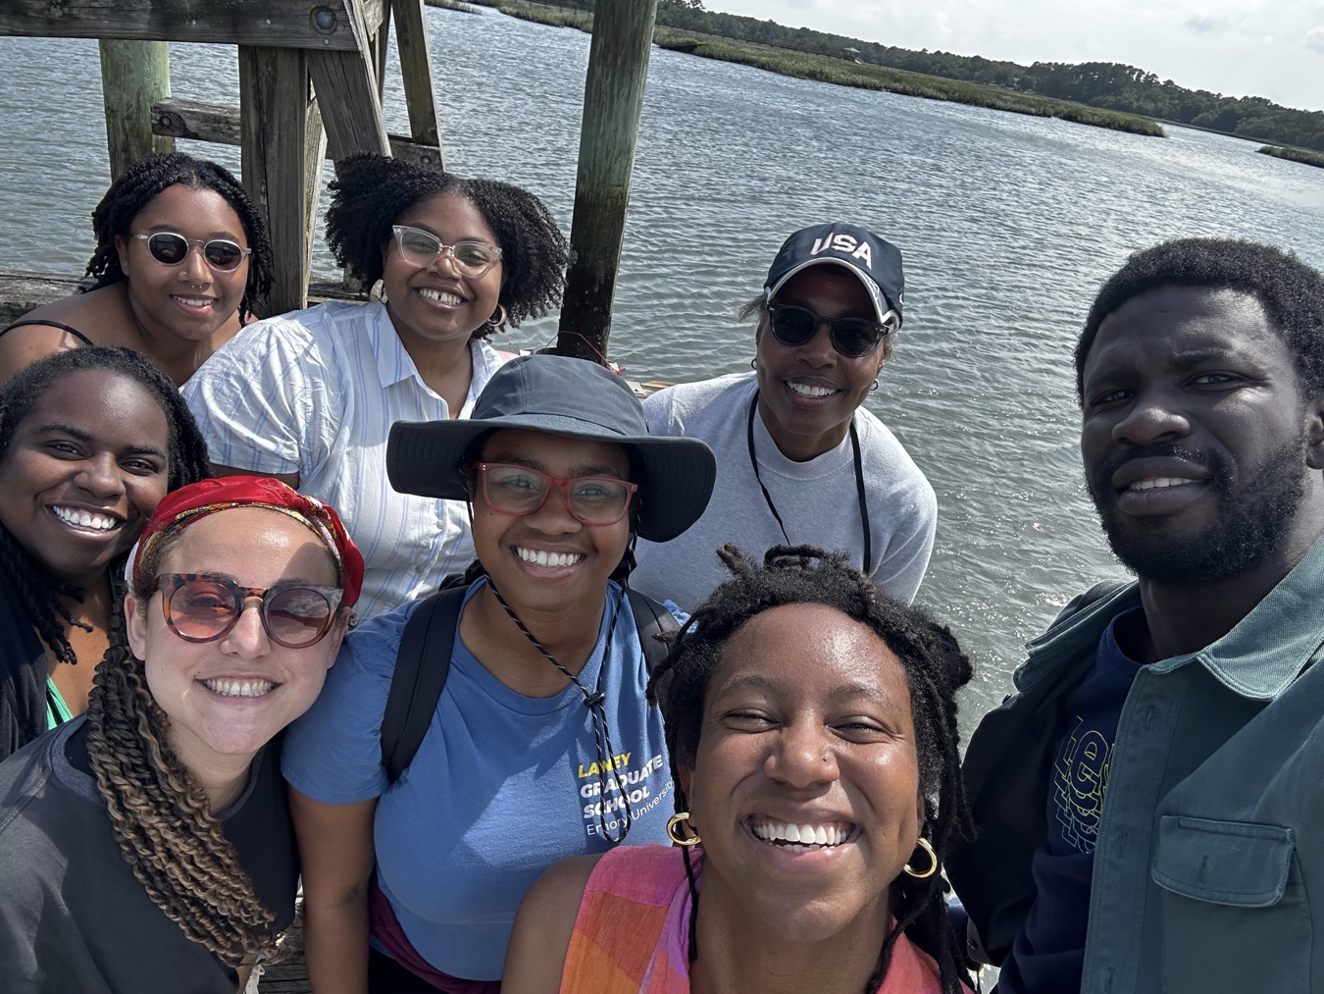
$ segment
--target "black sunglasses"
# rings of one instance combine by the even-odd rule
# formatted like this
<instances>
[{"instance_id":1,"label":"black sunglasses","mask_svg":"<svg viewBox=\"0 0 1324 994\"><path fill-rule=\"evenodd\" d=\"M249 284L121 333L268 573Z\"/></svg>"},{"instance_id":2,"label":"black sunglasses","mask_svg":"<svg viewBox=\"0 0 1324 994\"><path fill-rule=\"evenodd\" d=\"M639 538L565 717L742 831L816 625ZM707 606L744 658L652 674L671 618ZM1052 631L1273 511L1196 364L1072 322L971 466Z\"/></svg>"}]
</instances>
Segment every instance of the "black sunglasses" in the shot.
<instances>
[{"instance_id":1,"label":"black sunglasses","mask_svg":"<svg viewBox=\"0 0 1324 994\"><path fill-rule=\"evenodd\" d=\"M178 265L186 260L191 246L200 245L204 261L213 269L220 272L235 271L246 256L252 254L252 249L243 247L229 239L190 239L173 232L156 232L149 234L133 234L133 238L145 241L152 257L165 265Z\"/></svg>"},{"instance_id":2,"label":"black sunglasses","mask_svg":"<svg viewBox=\"0 0 1324 994\"><path fill-rule=\"evenodd\" d=\"M843 356L857 358L869 355L876 349L880 341L893 330L893 325L863 318L847 317L832 319L824 318L808 308L793 304L769 302L767 306L770 327L774 336L781 344L796 348L811 341L821 323L829 326L831 345Z\"/></svg>"}]
</instances>

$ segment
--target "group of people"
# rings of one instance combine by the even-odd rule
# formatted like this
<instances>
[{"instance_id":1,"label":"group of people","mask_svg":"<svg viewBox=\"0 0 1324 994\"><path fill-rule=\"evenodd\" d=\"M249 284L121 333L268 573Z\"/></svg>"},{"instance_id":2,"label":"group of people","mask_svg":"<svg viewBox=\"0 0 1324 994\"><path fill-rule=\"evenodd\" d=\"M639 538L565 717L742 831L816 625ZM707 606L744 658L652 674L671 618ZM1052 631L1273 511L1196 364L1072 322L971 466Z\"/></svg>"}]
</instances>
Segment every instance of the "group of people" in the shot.
<instances>
[{"instance_id":1,"label":"group of people","mask_svg":"<svg viewBox=\"0 0 1324 994\"><path fill-rule=\"evenodd\" d=\"M1138 253L1100 290L1075 350L1086 480L1115 553L1138 581L1090 588L1033 644L1009 701L983 719L962 759L956 713L972 667L949 630L913 606L935 541L936 496L909 454L864 404L892 354L905 309L901 251L866 228L837 222L792 233L742 314L755 324L753 371L665 389L641 403L618 375L594 362L496 351L486 338L559 305L570 249L547 209L527 190L362 155L338 163L326 242L372 297L256 320L272 266L260 215L225 169L178 153L147 157L114 183L94 213L93 290L33 311L0 338L0 603L10 636L0 659L0 983L4 991L254 991L303 890L305 956L314 992L814 992L962 994L980 962L1000 964L1003 993L1311 989L1324 981L1311 884L1324 870L1318 670L1324 630L1314 595L1324 563L1324 276L1288 254L1253 243L1187 238Z\"/></svg>"}]
</instances>

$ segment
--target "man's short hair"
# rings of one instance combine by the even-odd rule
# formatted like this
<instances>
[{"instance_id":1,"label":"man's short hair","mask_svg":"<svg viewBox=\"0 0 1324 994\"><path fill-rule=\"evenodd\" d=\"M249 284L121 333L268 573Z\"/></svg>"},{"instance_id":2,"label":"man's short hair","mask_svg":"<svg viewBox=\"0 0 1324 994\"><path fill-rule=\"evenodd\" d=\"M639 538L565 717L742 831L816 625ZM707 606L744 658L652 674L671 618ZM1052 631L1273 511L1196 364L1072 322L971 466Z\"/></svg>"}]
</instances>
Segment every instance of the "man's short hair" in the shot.
<instances>
[{"instance_id":1,"label":"man's short hair","mask_svg":"<svg viewBox=\"0 0 1324 994\"><path fill-rule=\"evenodd\" d=\"M1078 399L1083 399L1083 368L1100 326L1109 315L1131 299L1149 291L1173 286L1232 290L1254 296L1264 308L1274 331L1279 334L1292 352L1299 382L1308 393L1324 392L1324 275L1292 254L1268 245L1242 240L1203 238L1189 238L1169 241L1132 254L1122 268L1104 283L1093 304L1074 352Z\"/></svg>"}]
</instances>

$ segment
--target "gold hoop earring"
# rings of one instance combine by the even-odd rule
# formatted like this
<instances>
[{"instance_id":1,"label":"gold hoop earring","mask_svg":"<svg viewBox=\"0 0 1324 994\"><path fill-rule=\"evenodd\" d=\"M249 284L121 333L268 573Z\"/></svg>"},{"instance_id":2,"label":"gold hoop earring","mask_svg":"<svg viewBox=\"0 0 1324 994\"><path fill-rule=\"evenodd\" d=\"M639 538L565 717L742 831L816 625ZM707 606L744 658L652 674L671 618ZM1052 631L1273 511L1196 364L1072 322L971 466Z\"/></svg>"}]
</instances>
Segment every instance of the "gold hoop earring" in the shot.
<instances>
[{"instance_id":1,"label":"gold hoop earring","mask_svg":"<svg viewBox=\"0 0 1324 994\"><path fill-rule=\"evenodd\" d=\"M698 834L694 831L693 827L687 824L690 816L688 812L682 812L674 815L667 821L666 834L675 844L686 847L692 847L700 844L701 840ZM683 823L691 835L685 836L678 834L677 830Z\"/></svg>"},{"instance_id":2,"label":"gold hoop earring","mask_svg":"<svg viewBox=\"0 0 1324 994\"><path fill-rule=\"evenodd\" d=\"M502 328L506 323L508 318L508 314L504 305L498 304L496 309L488 320L487 323L494 328Z\"/></svg>"},{"instance_id":3,"label":"gold hoop earring","mask_svg":"<svg viewBox=\"0 0 1324 994\"><path fill-rule=\"evenodd\" d=\"M939 863L936 854L928 840L921 836L917 839L916 848L924 850L930 860L930 865L925 871L915 871L908 863L903 866L903 872L915 879L926 879L936 873L939 867Z\"/></svg>"}]
</instances>

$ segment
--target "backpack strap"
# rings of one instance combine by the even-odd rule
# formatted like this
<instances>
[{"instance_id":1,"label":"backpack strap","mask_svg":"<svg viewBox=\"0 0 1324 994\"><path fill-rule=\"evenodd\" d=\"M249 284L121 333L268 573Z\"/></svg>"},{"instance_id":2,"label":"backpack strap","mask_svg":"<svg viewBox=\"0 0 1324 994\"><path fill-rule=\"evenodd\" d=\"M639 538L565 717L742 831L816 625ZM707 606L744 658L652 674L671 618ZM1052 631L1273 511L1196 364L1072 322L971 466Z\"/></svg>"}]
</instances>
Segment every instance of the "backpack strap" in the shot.
<instances>
[{"instance_id":1,"label":"backpack strap","mask_svg":"<svg viewBox=\"0 0 1324 994\"><path fill-rule=\"evenodd\" d=\"M679 631L679 623L669 611L655 600L627 586L624 591L629 600L636 624L647 671L651 675L670 652L670 645L656 636L670 634Z\"/></svg>"},{"instance_id":2,"label":"backpack strap","mask_svg":"<svg viewBox=\"0 0 1324 994\"><path fill-rule=\"evenodd\" d=\"M382 760L390 783L396 782L415 756L427 732L449 673L451 652L466 591L465 586L440 589L425 598L408 620L402 635L381 727ZM650 598L630 588L625 589L635 621L648 673L654 672L669 652L669 646L655 636L680 630L679 624L667 609Z\"/></svg>"},{"instance_id":3,"label":"backpack strap","mask_svg":"<svg viewBox=\"0 0 1324 994\"><path fill-rule=\"evenodd\" d=\"M463 586L436 591L423 600L408 620L401 639L381 727L382 760L390 783L394 783L412 761L427 732L449 672L452 647L466 590Z\"/></svg>"}]
</instances>

